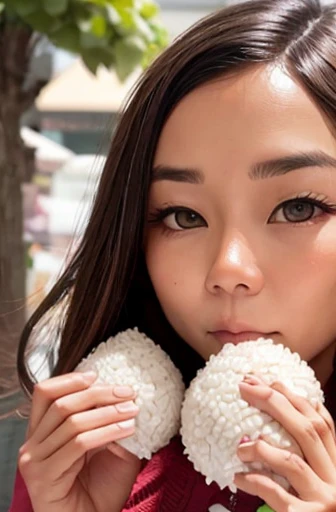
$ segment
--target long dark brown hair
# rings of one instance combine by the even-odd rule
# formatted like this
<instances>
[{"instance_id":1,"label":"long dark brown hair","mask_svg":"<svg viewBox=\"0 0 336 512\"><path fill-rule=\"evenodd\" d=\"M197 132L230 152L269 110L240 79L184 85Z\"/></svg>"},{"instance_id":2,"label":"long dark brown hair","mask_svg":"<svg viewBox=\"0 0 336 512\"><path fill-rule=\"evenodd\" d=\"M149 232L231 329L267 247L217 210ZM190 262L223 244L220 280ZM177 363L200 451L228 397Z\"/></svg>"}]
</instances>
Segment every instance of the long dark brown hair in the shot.
<instances>
[{"instance_id":1,"label":"long dark brown hair","mask_svg":"<svg viewBox=\"0 0 336 512\"><path fill-rule=\"evenodd\" d=\"M181 370L187 383L201 363L197 354L180 339L166 321L152 287L147 273L142 250L143 235L146 219L147 199L155 150L163 125L172 110L185 95L207 81L242 71L256 64L279 63L303 86L330 122L330 126L336 127L336 5L321 6L319 0L251 0L224 8L201 21L174 42L153 64L142 77L125 106L114 136L85 234L71 262L50 293L27 324L22 335L18 356L18 368L22 386L28 392L32 391L33 380L27 365L27 348L29 340L44 336L50 347L60 339L58 355L52 374L56 375L72 371L82 358L101 341L125 328L137 326L162 346ZM53 327L46 331L46 324Z\"/></svg>"}]
</instances>

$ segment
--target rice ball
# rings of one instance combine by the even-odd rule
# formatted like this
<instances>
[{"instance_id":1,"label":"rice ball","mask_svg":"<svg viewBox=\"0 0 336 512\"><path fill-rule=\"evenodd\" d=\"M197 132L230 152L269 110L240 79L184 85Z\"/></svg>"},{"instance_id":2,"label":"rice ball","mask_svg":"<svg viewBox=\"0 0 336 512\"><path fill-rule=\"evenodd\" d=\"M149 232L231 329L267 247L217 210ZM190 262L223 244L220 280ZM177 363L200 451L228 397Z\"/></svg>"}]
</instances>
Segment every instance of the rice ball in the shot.
<instances>
[{"instance_id":1,"label":"rice ball","mask_svg":"<svg viewBox=\"0 0 336 512\"><path fill-rule=\"evenodd\" d=\"M171 438L179 433L181 408L185 389L181 374L164 351L145 335L141 333L136 328L122 332L102 343L86 358L81 361L75 370L83 372L93 370L97 372L98 377L94 384L109 384L113 386L127 385L132 387L137 395L134 401L140 410L135 420L135 435L115 442L140 458L150 459L153 453L168 444Z\"/></svg>"},{"instance_id":2,"label":"rice ball","mask_svg":"<svg viewBox=\"0 0 336 512\"><path fill-rule=\"evenodd\" d=\"M280 380L293 392L304 397L314 405L324 401L323 393L313 371L306 362L301 360L299 355L280 344L274 344L273 341L260 338L259 340L242 342L237 345L227 343L219 354L211 356L205 367L199 371L186 392L181 415L182 421L181 434L186 454L196 469L205 476L208 484L214 481L222 489L228 486L232 492L236 492L236 487L233 481L235 473L261 469L269 471L270 476L285 488L289 487L287 480L272 473L260 463L247 464L241 461L237 455L237 449L243 437L248 436L252 442L262 435L269 444L301 454L300 449L296 442L284 429L281 425L267 414L249 405L240 395L239 384L247 373L254 373L260 376L268 385Z\"/></svg>"}]
</instances>

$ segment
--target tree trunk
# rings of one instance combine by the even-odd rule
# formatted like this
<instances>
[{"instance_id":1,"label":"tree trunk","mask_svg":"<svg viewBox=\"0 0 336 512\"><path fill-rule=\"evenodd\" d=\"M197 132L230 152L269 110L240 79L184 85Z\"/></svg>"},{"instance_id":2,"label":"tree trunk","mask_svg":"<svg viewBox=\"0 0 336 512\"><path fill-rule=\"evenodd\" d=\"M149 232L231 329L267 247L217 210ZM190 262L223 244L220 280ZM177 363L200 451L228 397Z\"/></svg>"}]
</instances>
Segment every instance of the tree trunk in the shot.
<instances>
[{"instance_id":1,"label":"tree trunk","mask_svg":"<svg viewBox=\"0 0 336 512\"><path fill-rule=\"evenodd\" d=\"M0 317L7 324L6 317L9 321L13 312L16 322L10 326L17 332L21 330L24 316L25 278L24 249L23 242L23 220L21 186L22 181L18 167L17 157L22 151L22 145L13 134L18 133L17 121L15 112L11 112L12 108L6 106L0 109L0 229L1 236L0 251Z\"/></svg>"},{"instance_id":2,"label":"tree trunk","mask_svg":"<svg viewBox=\"0 0 336 512\"><path fill-rule=\"evenodd\" d=\"M22 152L22 145L15 134L19 134L15 106L6 104L0 108L0 335L1 353L4 358L5 370L6 376L1 371L1 377L6 379L10 378L9 372L16 354L17 343L24 323L25 315L25 260L23 240L23 219L21 186L22 180L18 165L19 157Z\"/></svg>"},{"instance_id":3,"label":"tree trunk","mask_svg":"<svg viewBox=\"0 0 336 512\"><path fill-rule=\"evenodd\" d=\"M24 85L29 62L29 54L28 49L31 33L25 27L9 26L3 24L0 28L0 394L11 388L16 375L15 364L18 341L25 321L25 255L23 237L22 184L25 179L26 160L26 152L20 136L20 120L25 97Z\"/></svg>"}]
</instances>

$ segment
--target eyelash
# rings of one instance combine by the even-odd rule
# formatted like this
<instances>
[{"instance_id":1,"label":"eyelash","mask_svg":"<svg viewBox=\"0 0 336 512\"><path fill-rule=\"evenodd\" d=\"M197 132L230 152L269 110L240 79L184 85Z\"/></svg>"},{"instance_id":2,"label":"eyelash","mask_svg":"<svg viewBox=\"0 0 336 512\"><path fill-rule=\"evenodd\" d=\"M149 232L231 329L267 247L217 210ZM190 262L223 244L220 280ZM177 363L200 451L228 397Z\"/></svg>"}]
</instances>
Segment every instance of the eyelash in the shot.
<instances>
[{"instance_id":1,"label":"eyelash","mask_svg":"<svg viewBox=\"0 0 336 512\"><path fill-rule=\"evenodd\" d=\"M148 221L150 224L159 225L166 234L174 234L179 233L185 231L184 229L180 230L173 230L163 223L164 219L173 214L175 214L183 211L188 212L192 212L199 216L199 214L195 211L186 207L169 205L164 208L157 208L149 214L149 219Z\"/></svg>"},{"instance_id":2,"label":"eyelash","mask_svg":"<svg viewBox=\"0 0 336 512\"><path fill-rule=\"evenodd\" d=\"M284 208L291 203L300 202L314 206L321 209L323 214L336 215L336 204L329 201L327 196L318 195L310 192L306 194L300 194L279 204L272 213L270 217L271 218L277 214L280 210ZM315 217L313 217L305 221L297 222L292 222L288 221L289 224L296 226L303 225L308 223L314 221Z\"/></svg>"},{"instance_id":3,"label":"eyelash","mask_svg":"<svg viewBox=\"0 0 336 512\"><path fill-rule=\"evenodd\" d=\"M298 195L279 204L273 211L270 217L271 218L277 214L280 210L284 208L289 204L299 201L306 203L321 209L324 214L336 215L336 204L329 201L326 196L318 196L313 193L309 193L304 195ZM149 214L149 218L148 222L152 224L160 225L164 231L171 234L187 231L189 229L174 230L163 224L163 220L170 215L184 211L198 215L201 217L197 212L189 208L178 206L169 205L164 208L158 208ZM296 222L292 222L288 221L287 223L293 225L302 225L315 219L313 218L306 221ZM205 225L207 225L206 221L204 219Z\"/></svg>"}]
</instances>

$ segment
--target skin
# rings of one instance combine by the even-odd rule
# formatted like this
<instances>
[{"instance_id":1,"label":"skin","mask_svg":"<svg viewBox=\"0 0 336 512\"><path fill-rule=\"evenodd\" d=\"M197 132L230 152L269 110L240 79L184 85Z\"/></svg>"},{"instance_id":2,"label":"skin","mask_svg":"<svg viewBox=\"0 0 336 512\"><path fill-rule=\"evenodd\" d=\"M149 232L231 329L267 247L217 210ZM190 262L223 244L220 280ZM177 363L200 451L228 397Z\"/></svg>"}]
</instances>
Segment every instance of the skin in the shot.
<instances>
[{"instance_id":1,"label":"skin","mask_svg":"<svg viewBox=\"0 0 336 512\"><path fill-rule=\"evenodd\" d=\"M154 181L150 189L149 216L168 205L190 208L200 216L183 226L197 226L177 231L176 214L171 214L161 222L149 223L146 236L146 257L149 273L163 310L176 332L206 360L223 346L210 332L217 329L217 325L246 324L251 328L245 330L271 333L275 342L284 344L310 362L323 385L332 372L332 361L335 350L336 316L336 215L324 213L320 208L313 208L313 217L310 221L297 223L287 221L282 210L270 219L276 208L284 201L306 193L326 197L329 204L336 205L336 168L329 166L322 168L311 167L296 170L280 176L252 180L248 173L253 164L304 151L322 151L336 158L336 143L325 118L300 85L281 69L272 67L257 67L241 75L210 83L200 87L183 99L170 116L161 134L155 159L155 166L199 169L204 175L204 184L179 183L170 179ZM198 225L202 217L207 225Z\"/></svg>"},{"instance_id":2,"label":"skin","mask_svg":"<svg viewBox=\"0 0 336 512\"><path fill-rule=\"evenodd\" d=\"M146 262L152 282L164 312L177 333L206 360L222 348L224 342L212 332L221 329L232 330L238 326L249 326L245 330L269 333L276 343L283 343L309 363L323 386L331 375L335 348L336 318L336 163L304 166L283 174L262 179L251 179L251 169L257 163L305 152L322 152L336 159L336 145L328 121L304 90L285 70L274 66L260 66L239 75L203 85L186 96L174 110L164 126L158 145L149 200L149 219L145 241ZM242 398L279 421L298 443L302 457L271 446L264 439L239 445L238 456L245 462L260 461L288 480L291 488L288 492L261 471L236 475L235 482L238 488L261 498L277 512L330 512L336 510L336 450L334 422L322 403L314 408L307 400L292 394L281 382L269 386L256 376L248 377L239 385ZM176 169L197 169L203 176L202 184L177 181ZM168 207L191 208L193 214L171 212L158 218L157 213ZM302 200L302 195L325 200L330 205L327 209ZM170 171L158 179L158 168L169 167ZM284 201L295 201L284 207Z\"/></svg>"},{"instance_id":3,"label":"skin","mask_svg":"<svg viewBox=\"0 0 336 512\"><path fill-rule=\"evenodd\" d=\"M182 218L192 229L175 231L174 215L148 224L145 247L148 269L155 289L166 316L180 336L205 359L221 350L222 344L211 331L243 323L253 330L271 333L277 343L282 342L310 362L322 384L330 376L335 348L336 316L336 215L331 205L327 213L320 208L313 207L313 218L303 223L288 222L278 207L283 201L308 192L317 196L327 196L329 205L336 204L336 169L332 165L296 170L281 176L258 180L250 180L249 169L257 162L282 157L294 152L318 150L336 158L335 141L323 116L298 84L279 69L258 67L243 75L205 85L191 93L177 107L163 128L154 165L198 168L204 175L204 184L181 183L174 180L155 180L150 189L149 219L153 221L153 211L170 205L192 208L198 215L190 217L183 213ZM134 390L95 386L96 374L71 373L40 382L35 388L27 439L19 452L19 468L28 488L34 512L101 512L122 510L141 467L141 462L114 442L134 434L134 419L137 414ZM334 424L328 412L321 404L315 409L305 400L292 394L278 382L269 387L255 377L240 384L241 396L252 405L268 413L283 425L299 444L304 459L270 446L263 440L241 445L237 454L245 461L260 460L288 479L297 496L287 492L265 475L254 473L235 476L238 488L261 497L277 512L331 512L336 510L336 450ZM303 200L291 213L302 215Z\"/></svg>"},{"instance_id":4,"label":"skin","mask_svg":"<svg viewBox=\"0 0 336 512\"><path fill-rule=\"evenodd\" d=\"M112 512L120 512L130 493L135 480L141 468L141 461L114 442L134 434L134 419L139 411L134 403L135 393L131 388L93 385L98 375L91 372L84 374L75 372L46 380L36 385L34 391L29 425L26 441L19 451L18 465L27 487L34 512L60 512L104 512L108 509Z\"/></svg>"}]
</instances>

